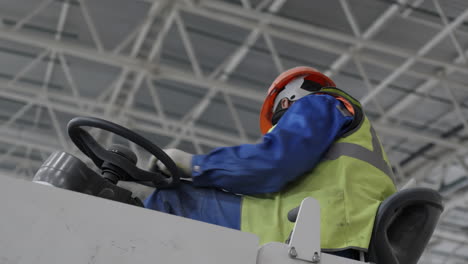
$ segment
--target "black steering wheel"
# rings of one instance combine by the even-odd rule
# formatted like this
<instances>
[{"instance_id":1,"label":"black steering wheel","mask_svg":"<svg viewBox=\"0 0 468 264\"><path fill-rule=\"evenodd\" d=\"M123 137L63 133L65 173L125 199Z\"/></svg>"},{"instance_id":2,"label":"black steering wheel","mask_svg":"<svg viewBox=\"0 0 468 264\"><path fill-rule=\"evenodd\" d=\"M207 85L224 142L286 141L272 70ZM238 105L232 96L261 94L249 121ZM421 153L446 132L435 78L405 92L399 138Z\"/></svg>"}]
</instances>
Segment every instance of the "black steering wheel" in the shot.
<instances>
[{"instance_id":1,"label":"black steering wheel","mask_svg":"<svg viewBox=\"0 0 468 264\"><path fill-rule=\"evenodd\" d=\"M130 176L131 180L145 182L151 181L155 188L166 188L176 186L180 181L179 170L171 158L162 150L150 141L138 134L126 128L111 122L102 119L91 117L76 117L69 122L67 128L69 136L76 146L87 156L92 160L97 167L101 168L104 163L114 164L126 174ZM106 150L85 130L81 127L87 127L98 128L118 135L132 142L146 150L153 155L166 166L170 173L170 175L165 174L158 170L152 171L142 170L136 166L136 161L128 158L122 155L117 155L111 150Z\"/></svg>"}]
</instances>

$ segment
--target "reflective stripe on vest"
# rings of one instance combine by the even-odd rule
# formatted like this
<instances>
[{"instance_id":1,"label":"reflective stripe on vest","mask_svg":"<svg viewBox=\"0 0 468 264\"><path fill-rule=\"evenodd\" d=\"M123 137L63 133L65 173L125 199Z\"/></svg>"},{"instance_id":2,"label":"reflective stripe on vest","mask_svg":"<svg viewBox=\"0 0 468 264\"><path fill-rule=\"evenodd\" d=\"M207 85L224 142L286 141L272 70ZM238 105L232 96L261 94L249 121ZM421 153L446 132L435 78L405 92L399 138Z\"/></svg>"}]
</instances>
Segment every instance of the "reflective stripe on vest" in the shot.
<instances>
[{"instance_id":1,"label":"reflective stripe on vest","mask_svg":"<svg viewBox=\"0 0 468 264\"><path fill-rule=\"evenodd\" d=\"M377 136L375 131L371 125L370 130L372 138L372 151L360 145L344 142L338 142L334 143L324 155L323 160L335 160L342 156L346 156L354 158L363 161L372 165L380 170L386 174L392 179L393 183L395 183L394 175L392 170L388 163L385 161L381 147Z\"/></svg>"}]
</instances>

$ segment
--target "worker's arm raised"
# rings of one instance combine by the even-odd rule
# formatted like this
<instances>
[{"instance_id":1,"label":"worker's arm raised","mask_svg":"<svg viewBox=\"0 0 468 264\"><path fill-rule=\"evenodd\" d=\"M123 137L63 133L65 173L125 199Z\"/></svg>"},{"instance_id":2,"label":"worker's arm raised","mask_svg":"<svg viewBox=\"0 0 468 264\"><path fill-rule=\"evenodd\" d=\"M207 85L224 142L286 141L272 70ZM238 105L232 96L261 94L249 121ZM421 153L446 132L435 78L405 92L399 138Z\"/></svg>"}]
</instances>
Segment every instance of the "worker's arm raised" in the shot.
<instances>
[{"instance_id":1,"label":"worker's arm raised","mask_svg":"<svg viewBox=\"0 0 468 264\"><path fill-rule=\"evenodd\" d=\"M323 154L338 136L342 134L352 119L352 117L343 112L343 107L340 101L328 95L309 95L297 101L284 115L273 130L265 135L261 143L218 148L206 155L194 155L192 162L192 176L195 186L206 186L222 188L232 192L244 194L269 193L279 191L285 185L313 168L319 161Z\"/></svg>"}]
</instances>

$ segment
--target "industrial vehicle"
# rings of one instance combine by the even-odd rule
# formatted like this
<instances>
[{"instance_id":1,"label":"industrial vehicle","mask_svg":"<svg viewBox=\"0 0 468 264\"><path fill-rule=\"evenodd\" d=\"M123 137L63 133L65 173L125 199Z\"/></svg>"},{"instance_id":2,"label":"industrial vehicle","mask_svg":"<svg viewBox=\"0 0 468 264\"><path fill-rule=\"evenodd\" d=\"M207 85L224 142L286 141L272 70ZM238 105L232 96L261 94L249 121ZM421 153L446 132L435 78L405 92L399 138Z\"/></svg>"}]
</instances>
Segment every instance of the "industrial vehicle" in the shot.
<instances>
[{"instance_id":1,"label":"industrial vehicle","mask_svg":"<svg viewBox=\"0 0 468 264\"><path fill-rule=\"evenodd\" d=\"M381 203L377 213L369 251L360 261L345 258L322 252L320 248L320 204L310 196L288 214L288 219L296 223L287 243L271 242L260 246L256 235L142 208L144 204L130 191L117 185L118 181L133 181L159 188L176 188L181 179L176 165L159 147L133 131L112 122L92 117L76 117L68 123L68 134L74 143L96 166L100 174L86 165L83 161L71 154L63 151L56 151L46 160L34 177L34 183L0 176L0 264L21 264L28 263L44 264L57 263L80 264L110 263L227 264L303 264L310 263L333 264L350 264L364 262L383 264L412 264L417 263L433 232L443 208L441 196L435 191L424 188L411 188L398 191ZM103 148L84 127L101 129L120 136L147 150L167 167L171 174L166 174L156 168L150 171L138 168L136 155L127 146L115 145Z\"/></svg>"}]
</instances>

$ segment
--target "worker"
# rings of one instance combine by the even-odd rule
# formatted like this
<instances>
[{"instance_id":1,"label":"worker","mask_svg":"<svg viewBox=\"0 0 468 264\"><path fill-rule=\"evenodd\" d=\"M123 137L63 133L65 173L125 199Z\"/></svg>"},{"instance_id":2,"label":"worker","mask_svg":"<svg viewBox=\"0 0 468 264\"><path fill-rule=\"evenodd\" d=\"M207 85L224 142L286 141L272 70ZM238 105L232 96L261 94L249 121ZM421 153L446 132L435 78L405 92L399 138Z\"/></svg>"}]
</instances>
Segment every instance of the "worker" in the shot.
<instances>
[{"instance_id":1,"label":"worker","mask_svg":"<svg viewBox=\"0 0 468 264\"><path fill-rule=\"evenodd\" d=\"M289 236L294 224L287 220L287 212L298 206L305 197L313 197L319 201L321 208L321 246L323 251L350 258L357 259L360 251L368 251L374 220L379 204L396 190L390 165L382 147L359 102L344 91L340 90L330 78L311 67L297 67L286 71L276 78L269 89L260 113L260 127L263 137L260 143L217 148L205 155L193 155L177 149L165 149L166 153L171 157L182 172L192 183L183 183L180 188L154 191L145 201L145 206L152 209L257 234L262 244L275 241L284 242Z\"/></svg>"}]
</instances>

